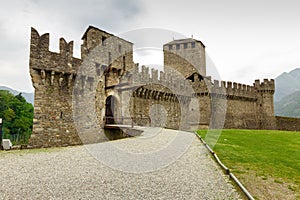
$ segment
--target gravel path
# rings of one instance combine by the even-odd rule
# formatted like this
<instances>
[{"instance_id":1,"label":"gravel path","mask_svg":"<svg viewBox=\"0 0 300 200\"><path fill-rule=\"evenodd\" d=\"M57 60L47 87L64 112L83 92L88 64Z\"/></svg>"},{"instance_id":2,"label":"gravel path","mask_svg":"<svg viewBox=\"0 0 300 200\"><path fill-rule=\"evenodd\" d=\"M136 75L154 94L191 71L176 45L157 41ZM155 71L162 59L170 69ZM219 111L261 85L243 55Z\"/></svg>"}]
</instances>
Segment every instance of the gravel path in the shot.
<instances>
[{"instance_id":1,"label":"gravel path","mask_svg":"<svg viewBox=\"0 0 300 200\"><path fill-rule=\"evenodd\" d=\"M105 143L81 146L60 148L0 152L0 195L0 199L125 199L242 199L229 180L211 158L207 151L196 137L191 133L155 128L148 128L141 136Z\"/></svg>"}]
</instances>

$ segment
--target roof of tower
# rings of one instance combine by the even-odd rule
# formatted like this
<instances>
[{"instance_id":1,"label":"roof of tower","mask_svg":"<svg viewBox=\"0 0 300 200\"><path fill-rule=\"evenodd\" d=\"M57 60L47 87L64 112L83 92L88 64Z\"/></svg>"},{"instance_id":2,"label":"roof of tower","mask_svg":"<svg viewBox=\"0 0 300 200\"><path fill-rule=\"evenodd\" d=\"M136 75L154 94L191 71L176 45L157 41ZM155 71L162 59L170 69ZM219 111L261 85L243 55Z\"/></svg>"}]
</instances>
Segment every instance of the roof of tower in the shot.
<instances>
[{"instance_id":1,"label":"roof of tower","mask_svg":"<svg viewBox=\"0 0 300 200\"><path fill-rule=\"evenodd\" d=\"M133 44L133 43L129 41L114 35L110 33L100 29L96 27L90 25L86 30L83 35L81 39L84 40L84 38L86 38L88 32L92 29L96 30L109 35L109 36L113 36L125 41L129 43Z\"/></svg>"},{"instance_id":2,"label":"roof of tower","mask_svg":"<svg viewBox=\"0 0 300 200\"><path fill-rule=\"evenodd\" d=\"M199 43L204 47L206 46L199 40L198 40L191 38L185 38L187 39L182 39L174 40L168 43L164 44L164 46L167 45L179 44L186 43L196 42Z\"/></svg>"},{"instance_id":3,"label":"roof of tower","mask_svg":"<svg viewBox=\"0 0 300 200\"><path fill-rule=\"evenodd\" d=\"M107 32L96 27L90 25L86 30L83 35L81 39L83 39L88 35L86 34L90 31L88 30L94 29L101 32L105 33L111 36L115 36L112 34Z\"/></svg>"}]
</instances>

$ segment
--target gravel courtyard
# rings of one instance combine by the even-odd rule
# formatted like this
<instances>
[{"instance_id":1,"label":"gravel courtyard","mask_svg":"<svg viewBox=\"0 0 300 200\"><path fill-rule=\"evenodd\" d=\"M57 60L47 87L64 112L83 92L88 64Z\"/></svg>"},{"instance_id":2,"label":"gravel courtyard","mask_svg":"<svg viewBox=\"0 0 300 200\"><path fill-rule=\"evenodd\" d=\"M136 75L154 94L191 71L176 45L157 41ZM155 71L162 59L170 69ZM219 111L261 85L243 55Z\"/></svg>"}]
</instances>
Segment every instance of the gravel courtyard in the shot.
<instances>
[{"instance_id":1,"label":"gravel courtyard","mask_svg":"<svg viewBox=\"0 0 300 200\"><path fill-rule=\"evenodd\" d=\"M25 150L0 152L0 162L1 166L0 175L0 199L126 199L242 199L239 194L226 176L211 158L207 151L197 138L191 133L172 130L149 128L139 137L131 138L98 144L59 148ZM188 144L187 136L192 139L187 148L181 148L179 141L184 141ZM112 149L122 152L127 152L127 154L115 154ZM170 157L171 152L180 156ZM120 155L125 157L128 162L119 157ZM179 152L173 149L178 146ZM173 148L167 149L173 144ZM147 168L148 164L153 166ZM104 158L98 155L105 155ZM143 162L139 157L144 158Z\"/></svg>"}]
</instances>

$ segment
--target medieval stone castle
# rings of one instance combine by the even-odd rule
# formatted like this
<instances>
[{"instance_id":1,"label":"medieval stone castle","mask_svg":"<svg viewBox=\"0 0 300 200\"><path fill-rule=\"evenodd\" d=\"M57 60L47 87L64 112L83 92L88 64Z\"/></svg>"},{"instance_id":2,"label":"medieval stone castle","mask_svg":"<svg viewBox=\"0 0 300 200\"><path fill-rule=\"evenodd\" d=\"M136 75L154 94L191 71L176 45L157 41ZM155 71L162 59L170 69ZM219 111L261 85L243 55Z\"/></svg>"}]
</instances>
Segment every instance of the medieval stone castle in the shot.
<instances>
[{"instance_id":1,"label":"medieval stone castle","mask_svg":"<svg viewBox=\"0 0 300 200\"><path fill-rule=\"evenodd\" d=\"M194 130L201 128L236 128L259 129L276 129L276 120L274 113L273 97L274 91L274 80L256 80L252 86L236 83L214 80L206 74L205 47L202 42L191 38L171 41L163 46L164 58L164 71L160 72L134 63L133 58L133 43L94 27L90 26L82 36L81 59L73 57L73 42L67 42L61 37L58 53L49 51L49 34L40 35L35 29L31 29L30 58L30 72L35 90L34 117L33 133L28 144L35 147L63 146L81 144L85 142L98 142L104 140L100 133L110 124L123 125L157 126L175 129Z\"/></svg>"}]
</instances>

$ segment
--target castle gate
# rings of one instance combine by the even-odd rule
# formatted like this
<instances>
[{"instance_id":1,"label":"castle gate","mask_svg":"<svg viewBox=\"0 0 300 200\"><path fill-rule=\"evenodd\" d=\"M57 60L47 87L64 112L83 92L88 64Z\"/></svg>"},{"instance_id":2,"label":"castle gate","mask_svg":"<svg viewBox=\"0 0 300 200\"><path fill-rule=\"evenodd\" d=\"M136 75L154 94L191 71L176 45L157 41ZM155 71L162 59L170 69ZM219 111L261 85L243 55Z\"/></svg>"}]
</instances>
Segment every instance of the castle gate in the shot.
<instances>
[{"instance_id":1,"label":"castle gate","mask_svg":"<svg viewBox=\"0 0 300 200\"><path fill-rule=\"evenodd\" d=\"M116 118L115 114L116 115L115 109L118 107L115 105L116 101L116 100L114 96L111 95L106 98L105 107L105 124L114 124L116 123L115 116Z\"/></svg>"}]
</instances>

